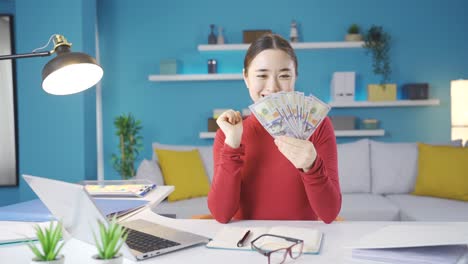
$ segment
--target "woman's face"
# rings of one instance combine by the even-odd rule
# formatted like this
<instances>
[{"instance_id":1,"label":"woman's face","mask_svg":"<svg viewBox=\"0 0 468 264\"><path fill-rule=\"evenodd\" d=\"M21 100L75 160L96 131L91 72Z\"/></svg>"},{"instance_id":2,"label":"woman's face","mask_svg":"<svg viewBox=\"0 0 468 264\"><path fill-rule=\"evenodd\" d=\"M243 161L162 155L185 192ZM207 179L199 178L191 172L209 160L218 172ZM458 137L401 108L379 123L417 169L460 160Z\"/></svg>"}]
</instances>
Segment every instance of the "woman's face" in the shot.
<instances>
[{"instance_id":1,"label":"woman's face","mask_svg":"<svg viewBox=\"0 0 468 264\"><path fill-rule=\"evenodd\" d=\"M251 62L247 72L244 71L244 80L249 91L249 93L253 101L256 102L267 95L281 91L289 92L294 91L295 79L296 81L295 65L293 61L286 52L278 49L268 49L259 53Z\"/></svg>"}]
</instances>

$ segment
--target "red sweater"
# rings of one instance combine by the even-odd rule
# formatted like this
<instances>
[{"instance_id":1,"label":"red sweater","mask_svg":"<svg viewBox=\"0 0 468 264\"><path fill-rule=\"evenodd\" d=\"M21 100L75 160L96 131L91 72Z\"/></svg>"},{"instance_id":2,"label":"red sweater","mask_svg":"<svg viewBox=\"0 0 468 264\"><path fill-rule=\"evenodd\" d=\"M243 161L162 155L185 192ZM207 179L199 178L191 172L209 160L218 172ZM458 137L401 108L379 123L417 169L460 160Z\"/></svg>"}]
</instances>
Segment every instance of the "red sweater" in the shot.
<instances>
[{"instance_id":1,"label":"red sweater","mask_svg":"<svg viewBox=\"0 0 468 264\"><path fill-rule=\"evenodd\" d=\"M327 117L309 139L315 146L317 153L317 157L311 169L306 172L296 168L278 149L274 142L274 138L267 132L255 117L252 115L243 121L243 132L240 148L234 149L225 144L225 134L218 128L214 143L214 175L208 198L208 207L216 220L225 224L232 219L285 220L315 220L319 218L326 223L332 222L337 216L341 207L341 195L338 176L336 140L331 122Z\"/></svg>"}]
</instances>

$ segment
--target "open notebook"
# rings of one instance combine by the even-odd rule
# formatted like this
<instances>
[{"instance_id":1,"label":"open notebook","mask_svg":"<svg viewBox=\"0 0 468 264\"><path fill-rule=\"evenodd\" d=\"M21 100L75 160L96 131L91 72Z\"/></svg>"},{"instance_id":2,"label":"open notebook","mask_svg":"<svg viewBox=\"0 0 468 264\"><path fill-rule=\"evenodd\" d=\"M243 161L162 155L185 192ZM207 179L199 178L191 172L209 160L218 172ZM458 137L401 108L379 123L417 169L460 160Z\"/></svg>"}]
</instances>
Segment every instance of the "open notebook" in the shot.
<instances>
[{"instance_id":1,"label":"open notebook","mask_svg":"<svg viewBox=\"0 0 468 264\"><path fill-rule=\"evenodd\" d=\"M251 250L251 241L263 234L271 234L299 239L304 241L303 253L308 254L318 254L320 250L323 233L318 230L310 228L302 228L282 226L270 227L272 228L264 227L247 227L227 226L222 228L206 246L209 248L220 249L247 250ZM242 247L237 246L238 241L241 239L248 230L250 230L250 232Z\"/></svg>"}]
</instances>

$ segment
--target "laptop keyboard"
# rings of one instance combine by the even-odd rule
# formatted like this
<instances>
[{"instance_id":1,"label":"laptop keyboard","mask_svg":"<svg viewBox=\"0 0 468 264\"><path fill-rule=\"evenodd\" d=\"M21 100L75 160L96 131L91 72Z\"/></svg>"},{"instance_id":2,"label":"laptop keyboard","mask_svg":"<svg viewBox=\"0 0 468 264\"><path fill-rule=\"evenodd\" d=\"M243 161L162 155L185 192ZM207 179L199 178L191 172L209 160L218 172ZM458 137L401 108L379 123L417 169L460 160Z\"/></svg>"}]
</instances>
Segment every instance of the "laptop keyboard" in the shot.
<instances>
[{"instance_id":1,"label":"laptop keyboard","mask_svg":"<svg viewBox=\"0 0 468 264\"><path fill-rule=\"evenodd\" d=\"M128 236L126 242L128 246L132 249L145 253L174 246L180 245L179 243L161 238L156 236L141 232L132 229L128 229Z\"/></svg>"}]
</instances>

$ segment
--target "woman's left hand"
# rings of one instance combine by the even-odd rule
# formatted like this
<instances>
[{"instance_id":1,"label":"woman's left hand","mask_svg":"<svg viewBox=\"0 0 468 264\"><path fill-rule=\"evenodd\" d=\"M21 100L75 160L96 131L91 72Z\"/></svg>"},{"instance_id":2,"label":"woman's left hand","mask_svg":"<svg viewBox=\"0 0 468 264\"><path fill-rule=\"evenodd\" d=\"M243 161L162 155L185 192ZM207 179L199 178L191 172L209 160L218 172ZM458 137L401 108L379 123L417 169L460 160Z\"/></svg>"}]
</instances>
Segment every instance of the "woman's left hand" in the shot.
<instances>
[{"instance_id":1,"label":"woman's left hand","mask_svg":"<svg viewBox=\"0 0 468 264\"><path fill-rule=\"evenodd\" d=\"M284 136L280 136L275 139L275 143L282 154L297 168L307 171L311 168L314 163L317 156L316 150L312 142L305 140L288 137Z\"/></svg>"}]
</instances>

